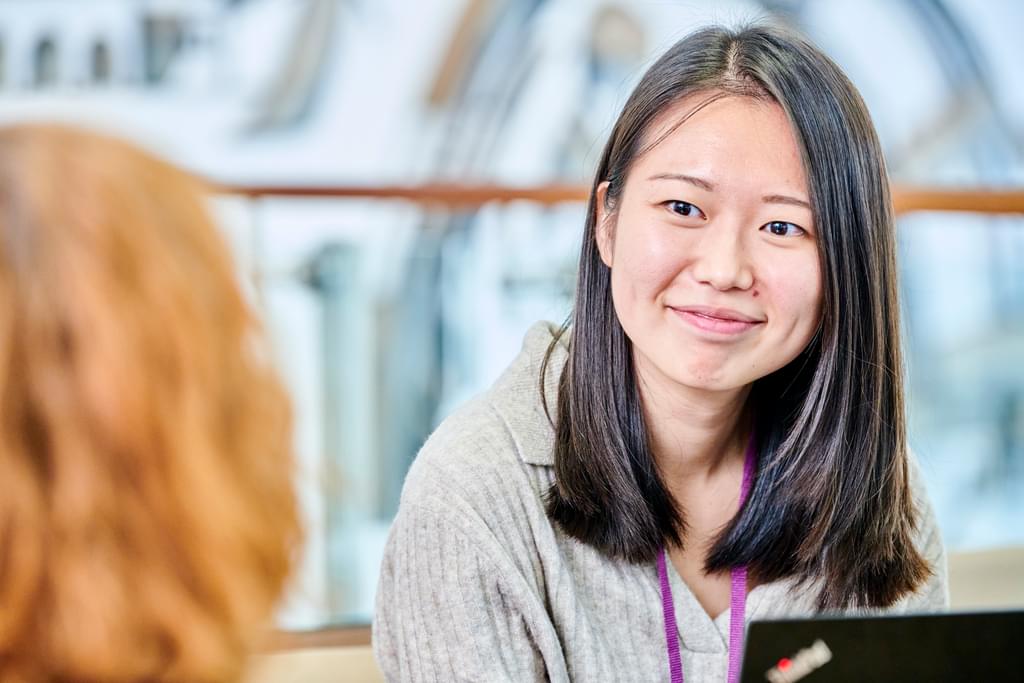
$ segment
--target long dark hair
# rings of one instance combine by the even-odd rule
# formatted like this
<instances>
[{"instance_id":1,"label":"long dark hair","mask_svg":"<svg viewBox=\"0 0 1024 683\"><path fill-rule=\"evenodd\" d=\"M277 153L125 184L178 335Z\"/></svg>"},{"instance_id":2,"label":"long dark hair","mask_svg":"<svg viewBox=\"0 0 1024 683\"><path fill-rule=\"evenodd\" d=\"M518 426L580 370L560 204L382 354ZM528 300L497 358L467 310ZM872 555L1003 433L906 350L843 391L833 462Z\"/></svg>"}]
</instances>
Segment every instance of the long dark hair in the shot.
<instances>
[{"instance_id":1,"label":"long dark hair","mask_svg":"<svg viewBox=\"0 0 1024 683\"><path fill-rule=\"evenodd\" d=\"M920 585L931 571L912 541L917 516L909 485L893 213L883 156L866 108L853 85L830 59L802 38L774 28L756 26L733 31L717 27L700 30L677 43L648 70L627 101L601 157L590 196L572 321L561 332L570 335L568 360L560 379L555 427L555 483L548 493L548 513L567 533L613 557L639 563L651 562L664 544L680 545L686 521L662 480L652 455L634 372L631 344L619 322L612 304L610 269L602 262L596 245L597 187L607 181L606 209L614 211L634 159L659 141L644 140L652 122L671 105L696 91L775 100L789 117L802 154L819 241L823 286L822 319L816 337L794 362L755 383L749 397L758 437L759 466L748 501L715 541L704 566L709 573L745 564L759 582L793 578L806 586L821 580L817 601L820 610L855 606L888 606Z\"/></svg>"}]
</instances>

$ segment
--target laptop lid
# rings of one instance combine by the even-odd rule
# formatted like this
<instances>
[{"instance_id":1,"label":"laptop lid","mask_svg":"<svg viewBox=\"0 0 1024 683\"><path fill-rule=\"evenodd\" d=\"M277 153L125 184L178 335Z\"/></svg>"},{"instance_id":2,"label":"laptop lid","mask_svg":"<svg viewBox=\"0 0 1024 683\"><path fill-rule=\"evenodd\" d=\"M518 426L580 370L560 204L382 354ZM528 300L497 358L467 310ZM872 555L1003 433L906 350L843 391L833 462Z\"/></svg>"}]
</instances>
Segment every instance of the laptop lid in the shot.
<instances>
[{"instance_id":1,"label":"laptop lid","mask_svg":"<svg viewBox=\"0 0 1024 683\"><path fill-rule=\"evenodd\" d=\"M872 681L1024 681L1024 611L989 612L759 621L752 622L748 627L741 679L742 683L770 683Z\"/></svg>"}]
</instances>

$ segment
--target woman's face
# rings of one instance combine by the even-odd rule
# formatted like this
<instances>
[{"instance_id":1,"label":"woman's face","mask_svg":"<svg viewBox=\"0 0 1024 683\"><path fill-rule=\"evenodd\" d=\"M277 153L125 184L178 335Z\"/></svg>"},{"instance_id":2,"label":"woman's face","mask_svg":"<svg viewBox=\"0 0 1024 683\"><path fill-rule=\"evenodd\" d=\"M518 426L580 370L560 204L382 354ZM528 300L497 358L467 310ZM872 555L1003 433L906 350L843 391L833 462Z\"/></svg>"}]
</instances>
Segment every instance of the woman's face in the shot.
<instances>
[{"instance_id":1,"label":"woman's face","mask_svg":"<svg viewBox=\"0 0 1024 683\"><path fill-rule=\"evenodd\" d=\"M800 152L788 119L777 103L727 95L698 110L657 145L635 160L618 201L610 213L603 209L606 185L599 186L598 245L603 262L611 268L613 303L623 329L633 343L637 370L642 381L661 380L704 391L736 391L786 365L810 343L820 318L821 280L816 232ZM710 98L706 92L686 97L657 120L646 138L655 141L676 122Z\"/></svg>"}]
</instances>

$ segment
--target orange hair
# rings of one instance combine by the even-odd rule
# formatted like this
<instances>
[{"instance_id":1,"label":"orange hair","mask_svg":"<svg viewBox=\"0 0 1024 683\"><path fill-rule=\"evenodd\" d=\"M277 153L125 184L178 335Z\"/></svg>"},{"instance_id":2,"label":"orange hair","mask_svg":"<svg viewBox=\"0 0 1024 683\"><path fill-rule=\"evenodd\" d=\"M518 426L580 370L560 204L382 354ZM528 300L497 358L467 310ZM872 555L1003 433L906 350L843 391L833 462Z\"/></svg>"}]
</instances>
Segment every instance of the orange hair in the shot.
<instances>
[{"instance_id":1,"label":"orange hair","mask_svg":"<svg viewBox=\"0 0 1024 683\"><path fill-rule=\"evenodd\" d=\"M300 533L292 476L291 419L283 389L268 365L260 329L239 288L230 255L209 217L202 187L184 173L124 142L53 125L0 128L0 683L230 681L240 676L247 648L279 596L291 568Z\"/></svg>"}]
</instances>

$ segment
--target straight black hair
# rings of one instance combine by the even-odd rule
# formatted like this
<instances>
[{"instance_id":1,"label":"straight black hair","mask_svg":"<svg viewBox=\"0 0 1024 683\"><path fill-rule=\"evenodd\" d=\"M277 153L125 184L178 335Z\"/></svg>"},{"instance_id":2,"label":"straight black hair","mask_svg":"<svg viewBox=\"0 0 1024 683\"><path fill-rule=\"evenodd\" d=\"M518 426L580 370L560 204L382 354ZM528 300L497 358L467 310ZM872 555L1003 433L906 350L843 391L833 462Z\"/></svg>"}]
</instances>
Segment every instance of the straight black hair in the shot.
<instances>
[{"instance_id":1,"label":"straight black hair","mask_svg":"<svg viewBox=\"0 0 1024 683\"><path fill-rule=\"evenodd\" d=\"M638 563L652 562L663 545L681 545L686 520L667 489L652 456L633 365L632 347L613 310L610 270L601 260L596 243L597 187L607 181L606 209L614 211L634 159L662 140L646 140L652 121L690 93L751 97L777 102L788 116L801 149L819 241L823 286L822 317L816 337L794 362L754 383L748 400L755 422L760 462L747 502L717 538L704 565L708 573L744 565L760 583L791 577L807 587L820 581L817 603L822 610L853 606L886 607L917 587L930 575L930 568L912 542L917 516L909 486L893 211L883 155L865 105L853 85L826 55L802 38L776 28L754 26L735 31L717 27L703 29L679 41L646 72L625 105L601 157L590 194L573 315L560 334L570 334L568 360L560 378L555 426L555 482L548 494L548 514L565 532L610 556Z\"/></svg>"}]
</instances>

